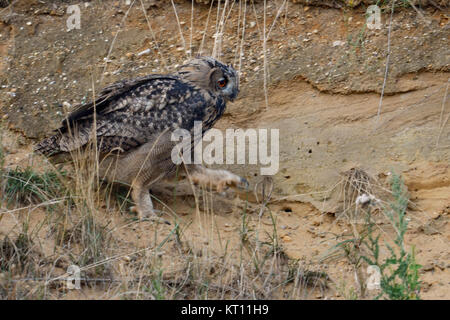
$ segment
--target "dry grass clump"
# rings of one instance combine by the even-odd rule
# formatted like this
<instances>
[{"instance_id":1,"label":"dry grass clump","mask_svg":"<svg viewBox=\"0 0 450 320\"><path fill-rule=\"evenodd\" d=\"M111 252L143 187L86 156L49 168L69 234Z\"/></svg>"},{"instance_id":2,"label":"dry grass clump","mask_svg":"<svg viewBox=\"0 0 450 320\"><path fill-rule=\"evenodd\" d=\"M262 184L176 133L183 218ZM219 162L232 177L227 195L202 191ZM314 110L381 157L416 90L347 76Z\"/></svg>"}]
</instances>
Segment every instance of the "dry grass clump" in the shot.
<instances>
[{"instance_id":1,"label":"dry grass clump","mask_svg":"<svg viewBox=\"0 0 450 320\"><path fill-rule=\"evenodd\" d=\"M127 283L126 288L130 293L123 297L127 298L158 299L273 299L287 298L296 299L307 297L309 293L315 289L326 290L327 286L327 275L323 272L309 271L297 261L289 260L282 251L274 252L269 244L262 244L258 251L252 250L248 247L248 243L238 248L225 247L223 251L207 244L200 246L190 241L181 240L181 243L172 238L173 246L179 250L171 250L167 257L165 251L160 252L156 251L141 253L134 258L127 260L124 274L133 275Z\"/></svg>"},{"instance_id":2,"label":"dry grass clump","mask_svg":"<svg viewBox=\"0 0 450 320\"><path fill-rule=\"evenodd\" d=\"M76 264L80 269L80 283L82 288L89 288L102 292L101 297L112 299L243 299L305 298L314 290L326 291L328 279L326 273L287 257L279 240L276 218L267 206L267 200L257 206L242 200L233 210L238 210L241 217L241 223L231 239L216 238L218 232L215 217L216 211L220 209L212 192L192 186L197 191L183 197L175 197L175 190L168 196L162 194L158 202L172 214L171 225L152 223L144 225L149 238L143 242L138 239L133 244L121 237L121 232L132 233L143 226L126 209L130 203L128 189L114 187L101 181L97 173L99 164L94 141L92 146L72 154L72 165L65 167L66 172L51 166L43 174L35 172L31 167L26 169L2 170L1 187L8 193L2 193L2 204L0 218L14 221L11 230L23 230L18 234L5 234L0 243L0 255L1 297L7 299L50 299L67 297L71 292L66 284L69 267ZM201 226L193 226L180 217L171 207L177 207L179 199L190 205ZM260 223L263 215L270 216L271 225L269 229ZM115 216L120 220L119 224L111 223ZM200 237L191 228L199 231ZM34 218L38 213L42 219Z\"/></svg>"}]
</instances>

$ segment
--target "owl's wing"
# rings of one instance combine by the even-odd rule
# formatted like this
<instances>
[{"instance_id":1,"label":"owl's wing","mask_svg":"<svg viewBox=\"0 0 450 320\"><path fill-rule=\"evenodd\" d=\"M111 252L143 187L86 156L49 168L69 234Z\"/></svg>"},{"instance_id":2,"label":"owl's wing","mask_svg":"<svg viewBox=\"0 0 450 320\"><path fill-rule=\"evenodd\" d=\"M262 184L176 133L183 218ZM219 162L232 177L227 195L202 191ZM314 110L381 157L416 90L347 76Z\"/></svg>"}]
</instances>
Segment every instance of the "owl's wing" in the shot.
<instances>
[{"instance_id":1,"label":"owl's wing","mask_svg":"<svg viewBox=\"0 0 450 320\"><path fill-rule=\"evenodd\" d=\"M133 79L125 80L116 82L102 89L98 97L93 101L83 104L77 105L67 118L63 120L62 125L64 128L69 123L85 118L87 118L93 115L94 109L99 112L109 105L109 102L115 99L141 85L156 79L177 79L179 78L165 75L153 74Z\"/></svg>"},{"instance_id":2,"label":"owl's wing","mask_svg":"<svg viewBox=\"0 0 450 320\"><path fill-rule=\"evenodd\" d=\"M217 116L215 110L224 108L225 102L220 98L213 97L209 92L176 77L164 76L150 76L122 84L115 84L105 89L95 103L96 108L95 119L95 131L99 149L103 153L115 151L125 152L149 142L153 141L154 137L175 129L181 128L191 132L195 121L215 122ZM63 135L60 143L62 151L71 151L86 144L92 137L94 118L94 107L91 103L81 106L69 116L69 122L78 127L76 140L72 138L69 134Z\"/></svg>"}]
</instances>

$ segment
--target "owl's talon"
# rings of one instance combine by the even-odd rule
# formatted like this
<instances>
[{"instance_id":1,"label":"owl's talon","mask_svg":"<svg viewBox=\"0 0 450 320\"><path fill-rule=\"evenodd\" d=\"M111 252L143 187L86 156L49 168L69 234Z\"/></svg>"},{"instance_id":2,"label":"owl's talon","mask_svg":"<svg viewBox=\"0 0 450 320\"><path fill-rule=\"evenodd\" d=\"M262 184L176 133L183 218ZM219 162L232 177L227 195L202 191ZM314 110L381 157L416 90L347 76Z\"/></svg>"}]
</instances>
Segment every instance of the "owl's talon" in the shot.
<instances>
[{"instance_id":1,"label":"owl's talon","mask_svg":"<svg viewBox=\"0 0 450 320\"><path fill-rule=\"evenodd\" d=\"M142 222L147 221L149 221L161 223L168 224L166 225L170 225L172 224L168 221L164 219L157 216L147 216L149 217L145 217L139 220Z\"/></svg>"},{"instance_id":2,"label":"owl's talon","mask_svg":"<svg viewBox=\"0 0 450 320\"><path fill-rule=\"evenodd\" d=\"M245 178L238 176L237 176L232 180L230 180L226 181L225 185L225 189L229 188L229 186L233 186L239 189L245 189L245 190L249 188L249 183Z\"/></svg>"},{"instance_id":3,"label":"owl's talon","mask_svg":"<svg viewBox=\"0 0 450 320\"><path fill-rule=\"evenodd\" d=\"M237 187L241 189L247 190L249 189L249 185L250 185L247 179L243 178L244 177L240 177L241 180L239 184L237 184Z\"/></svg>"}]
</instances>

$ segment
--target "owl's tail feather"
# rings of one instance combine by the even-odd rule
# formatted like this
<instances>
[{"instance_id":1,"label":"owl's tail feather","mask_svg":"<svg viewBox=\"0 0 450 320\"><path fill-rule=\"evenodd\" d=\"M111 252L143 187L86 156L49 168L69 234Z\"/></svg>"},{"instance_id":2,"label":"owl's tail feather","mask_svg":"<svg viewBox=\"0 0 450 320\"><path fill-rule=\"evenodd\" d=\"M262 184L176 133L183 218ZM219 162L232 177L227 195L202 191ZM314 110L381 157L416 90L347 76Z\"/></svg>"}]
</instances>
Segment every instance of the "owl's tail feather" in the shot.
<instances>
[{"instance_id":1,"label":"owl's tail feather","mask_svg":"<svg viewBox=\"0 0 450 320\"><path fill-rule=\"evenodd\" d=\"M39 153L51 159L53 163L57 163L66 161L67 152L61 150L60 143L61 138L62 138L60 134L56 134L43 140L34 147L34 152Z\"/></svg>"},{"instance_id":2,"label":"owl's tail feather","mask_svg":"<svg viewBox=\"0 0 450 320\"><path fill-rule=\"evenodd\" d=\"M68 139L68 136L65 134L58 133L43 140L36 145L33 152L41 154L48 158L52 163L56 164L66 162L72 160L72 156L71 151L75 150L84 144L83 142L89 138L83 135L84 140L76 139Z\"/></svg>"},{"instance_id":3,"label":"owl's tail feather","mask_svg":"<svg viewBox=\"0 0 450 320\"><path fill-rule=\"evenodd\" d=\"M61 135L57 134L43 140L36 145L34 149L35 152L40 153L48 157L52 156L52 154L60 152L59 142L61 138Z\"/></svg>"}]
</instances>

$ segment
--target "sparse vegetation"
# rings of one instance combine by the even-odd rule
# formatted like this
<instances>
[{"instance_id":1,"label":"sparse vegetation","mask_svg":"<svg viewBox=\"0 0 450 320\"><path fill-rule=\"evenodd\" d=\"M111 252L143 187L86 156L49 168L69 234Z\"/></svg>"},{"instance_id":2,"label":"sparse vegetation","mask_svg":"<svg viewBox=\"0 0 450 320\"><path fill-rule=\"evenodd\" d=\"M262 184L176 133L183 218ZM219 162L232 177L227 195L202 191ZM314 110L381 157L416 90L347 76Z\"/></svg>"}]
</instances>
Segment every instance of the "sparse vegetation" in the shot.
<instances>
[{"instance_id":1,"label":"sparse vegetation","mask_svg":"<svg viewBox=\"0 0 450 320\"><path fill-rule=\"evenodd\" d=\"M340 286L343 295L354 298L356 293L361 298L367 297L368 284L374 281L380 285L376 295L370 295L377 299L381 298L394 299L420 299L420 285L418 270L422 267L416 262L413 246L409 252L407 251L404 237L408 227L408 220L406 213L409 199L400 176L393 174L391 180L391 188L389 206L385 207L379 199L372 198L364 210L356 200L355 213L347 217L352 227L352 237L339 242L326 257L328 258L338 249L353 267L358 290L346 289L345 284ZM346 191L347 197L346 202L354 201L363 194L373 194L376 188L375 181L361 170L355 169L347 173L348 180L345 185L350 187L346 190L353 190L351 195ZM380 228L380 221L375 222L373 215L380 210L390 223L394 233L393 243L387 239L381 240L381 231L388 232ZM367 267L374 267L370 277L365 276ZM377 289L375 284L370 290Z\"/></svg>"},{"instance_id":2,"label":"sparse vegetation","mask_svg":"<svg viewBox=\"0 0 450 320\"><path fill-rule=\"evenodd\" d=\"M405 190L404 185L400 176L393 174L391 182L391 187L393 198L389 208L383 210L394 228L395 234L394 242L395 246L385 243L390 255L383 259L380 256L380 235L374 236L374 223L370 221L370 216L368 216L368 227L367 238L362 242L367 248L370 254L362 257L369 265L377 266L380 272L381 278L381 292L376 298L384 297L397 300L420 299L420 292L419 269L422 267L416 262L414 245L410 250L407 250L404 238L406 232L408 228L408 220L406 213L409 198Z\"/></svg>"},{"instance_id":3,"label":"sparse vegetation","mask_svg":"<svg viewBox=\"0 0 450 320\"><path fill-rule=\"evenodd\" d=\"M322 291L327 288L327 275L323 272L310 271L296 261L291 261L285 253L278 236L277 219L267 206L267 200L261 208L245 201L242 213L241 239L235 247L219 237L218 241L223 242L218 250L194 242L186 236L184 230L192 225L190 221L181 228L178 222L161 233L158 226L152 226L154 234L150 245L124 254L114 238L114 229L105 222L99 209L103 206L113 210L124 208L129 199L126 188L118 188L100 183L96 175L95 155L76 153L73 157L73 168L63 171L52 168L42 174L35 172L31 167L24 169L2 170L2 186L4 193L5 211L1 213L3 217L8 212L7 208L28 213L20 235L6 235L2 241L0 253L2 270L10 273L9 279L4 279L2 297L10 297L11 288L22 288L25 283L13 281L18 275L17 271L27 267L27 278L41 281L33 296L26 295L27 298L48 298L52 291L41 290L42 286L61 287L61 280L54 273L55 263L64 273L70 265L80 266L83 286L104 285L108 282L111 293L123 286L136 293L129 294L118 293L124 298L163 299L216 299L220 298L267 299L283 296L282 291L289 290L284 295L291 298L306 297L308 291L317 288ZM213 237L215 227L207 221L213 221L212 199L213 194L209 191L202 189L193 196L201 195L204 213L193 207L200 219L206 239ZM54 240L54 254L45 258L37 244L41 241L40 231L46 225ZM45 208L46 219L34 231L30 231L30 212L38 206ZM267 230L261 226L262 213L269 218L271 227ZM176 207L178 197L174 197L175 191L157 202L171 200ZM164 258L163 253L171 242L175 248L170 257ZM138 227L139 221L127 219L127 225ZM167 261L179 261L179 265L171 266ZM85 152L92 152L92 148L87 148ZM104 206L105 200L110 202Z\"/></svg>"},{"instance_id":4,"label":"sparse vegetation","mask_svg":"<svg viewBox=\"0 0 450 320\"><path fill-rule=\"evenodd\" d=\"M17 203L27 204L48 201L48 200L63 197L65 193L65 187L60 179L65 177L66 172L47 171L42 174L37 173L30 167L23 169L18 167L12 170L3 170L2 175L3 186L2 186L4 198L8 200L8 204Z\"/></svg>"}]
</instances>

